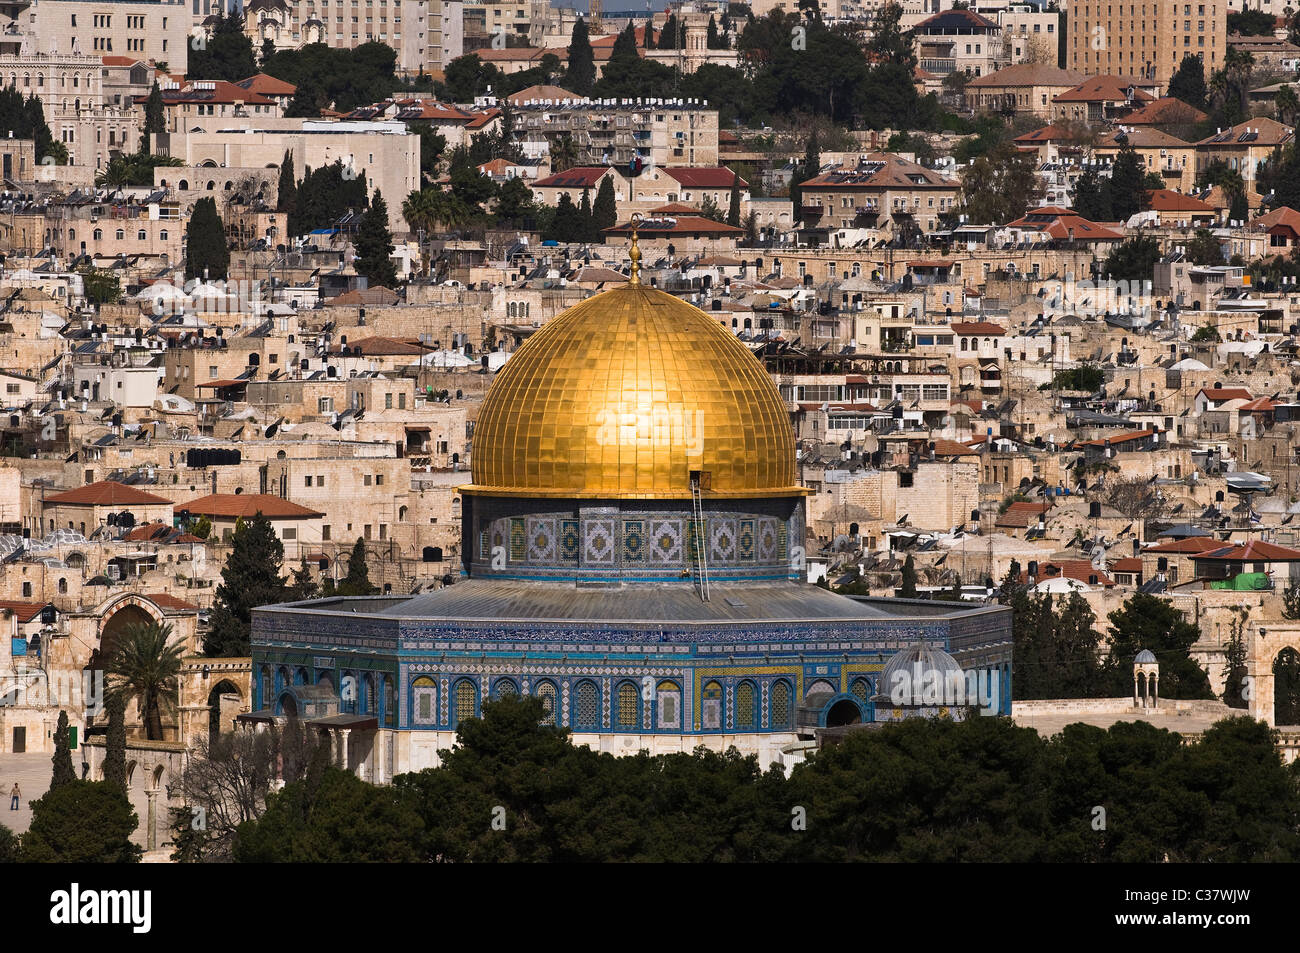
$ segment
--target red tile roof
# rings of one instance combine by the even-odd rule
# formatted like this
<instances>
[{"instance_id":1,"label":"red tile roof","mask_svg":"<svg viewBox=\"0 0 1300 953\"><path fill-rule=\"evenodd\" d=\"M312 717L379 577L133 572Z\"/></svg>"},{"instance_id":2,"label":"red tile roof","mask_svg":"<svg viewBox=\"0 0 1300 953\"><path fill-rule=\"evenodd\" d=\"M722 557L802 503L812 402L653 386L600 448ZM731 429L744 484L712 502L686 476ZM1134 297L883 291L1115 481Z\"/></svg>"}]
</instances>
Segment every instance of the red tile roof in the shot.
<instances>
[{"instance_id":1,"label":"red tile roof","mask_svg":"<svg viewBox=\"0 0 1300 953\"><path fill-rule=\"evenodd\" d=\"M258 73L236 83L240 87L263 96L292 96L296 91L296 86L277 78L264 73Z\"/></svg>"},{"instance_id":2,"label":"red tile roof","mask_svg":"<svg viewBox=\"0 0 1300 953\"><path fill-rule=\"evenodd\" d=\"M364 356L415 356L427 353L431 348L414 339L401 339L379 336L375 336L351 341L332 350L332 354L341 354L343 346L354 352L358 351Z\"/></svg>"},{"instance_id":3,"label":"red tile roof","mask_svg":"<svg viewBox=\"0 0 1300 953\"><path fill-rule=\"evenodd\" d=\"M994 323L982 322L955 322L950 325L951 330L958 335L1005 335L1007 330Z\"/></svg>"},{"instance_id":4,"label":"red tile roof","mask_svg":"<svg viewBox=\"0 0 1300 953\"><path fill-rule=\"evenodd\" d=\"M13 612L18 618L18 622L26 624L36 618L48 604L5 600L0 600L0 614L7 612Z\"/></svg>"},{"instance_id":5,"label":"red tile roof","mask_svg":"<svg viewBox=\"0 0 1300 953\"><path fill-rule=\"evenodd\" d=\"M1249 391L1243 388L1203 388L1198 392L1205 395L1211 401L1243 400L1249 401L1253 399Z\"/></svg>"},{"instance_id":6,"label":"red tile roof","mask_svg":"<svg viewBox=\"0 0 1300 953\"><path fill-rule=\"evenodd\" d=\"M85 486L45 497L44 504L97 506L146 505L169 505L171 501L159 496L113 481L98 481Z\"/></svg>"},{"instance_id":7,"label":"red tile roof","mask_svg":"<svg viewBox=\"0 0 1300 953\"><path fill-rule=\"evenodd\" d=\"M1125 125L1159 125L1192 124L1204 121L1207 117L1206 113L1178 99L1166 96L1152 101L1138 109L1125 115L1122 120Z\"/></svg>"},{"instance_id":8,"label":"red tile roof","mask_svg":"<svg viewBox=\"0 0 1300 953\"><path fill-rule=\"evenodd\" d=\"M1200 560L1256 562L1300 562L1300 550L1293 549L1257 540L1252 540L1244 544L1225 546L1219 549L1191 556L1193 560Z\"/></svg>"},{"instance_id":9,"label":"red tile roof","mask_svg":"<svg viewBox=\"0 0 1300 953\"><path fill-rule=\"evenodd\" d=\"M1252 226L1268 231L1275 229L1287 229L1294 235L1300 235L1300 213L1287 206L1281 206L1257 218L1252 222Z\"/></svg>"},{"instance_id":10,"label":"red tile roof","mask_svg":"<svg viewBox=\"0 0 1300 953\"><path fill-rule=\"evenodd\" d=\"M181 509L188 510L191 514L223 518L249 518L260 512L269 520L284 519L317 518L323 514L277 496L266 494L211 494L179 505Z\"/></svg>"},{"instance_id":11,"label":"red tile roof","mask_svg":"<svg viewBox=\"0 0 1300 953\"><path fill-rule=\"evenodd\" d=\"M575 189L591 189L597 187L604 176L613 170L608 167L575 167L543 178L534 183L533 188L543 187Z\"/></svg>"},{"instance_id":12,"label":"red tile roof","mask_svg":"<svg viewBox=\"0 0 1300 953\"><path fill-rule=\"evenodd\" d=\"M1134 78L1109 75L1100 75L1088 78L1073 88L1054 97L1054 102L1118 102L1127 101L1129 88L1134 87L1134 102L1151 102L1155 98L1140 88L1142 81Z\"/></svg>"},{"instance_id":13,"label":"red tile roof","mask_svg":"<svg viewBox=\"0 0 1300 953\"><path fill-rule=\"evenodd\" d=\"M739 178L731 169L724 167L665 167L661 170L684 186L688 188L723 189L730 189L734 181ZM743 179L739 179L740 188L748 188L748 183Z\"/></svg>"},{"instance_id":14,"label":"red tile roof","mask_svg":"<svg viewBox=\"0 0 1300 953\"><path fill-rule=\"evenodd\" d=\"M1173 212L1182 211L1212 215L1216 213L1216 209L1196 197L1166 189L1148 190L1149 209L1160 212Z\"/></svg>"},{"instance_id":15,"label":"red tile roof","mask_svg":"<svg viewBox=\"0 0 1300 953\"><path fill-rule=\"evenodd\" d=\"M1169 554L1191 554L1212 551L1223 547L1223 541L1210 537L1190 537L1181 539L1173 540L1142 550L1146 553Z\"/></svg>"},{"instance_id":16,"label":"red tile roof","mask_svg":"<svg viewBox=\"0 0 1300 953\"><path fill-rule=\"evenodd\" d=\"M1132 431L1093 440L1079 442L1075 446L1092 446L1101 447L1134 441L1155 435L1158 431L1154 429L1145 429L1138 431Z\"/></svg>"},{"instance_id":17,"label":"red tile roof","mask_svg":"<svg viewBox=\"0 0 1300 953\"><path fill-rule=\"evenodd\" d=\"M1072 238L1083 241L1121 241L1124 236L1112 230L1083 218L1070 209L1052 206L1046 206L1030 210L1024 217L1007 224L1008 229L1012 227L1043 232L1051 238L1061 240Z\"/></svg>"}]
</instances>

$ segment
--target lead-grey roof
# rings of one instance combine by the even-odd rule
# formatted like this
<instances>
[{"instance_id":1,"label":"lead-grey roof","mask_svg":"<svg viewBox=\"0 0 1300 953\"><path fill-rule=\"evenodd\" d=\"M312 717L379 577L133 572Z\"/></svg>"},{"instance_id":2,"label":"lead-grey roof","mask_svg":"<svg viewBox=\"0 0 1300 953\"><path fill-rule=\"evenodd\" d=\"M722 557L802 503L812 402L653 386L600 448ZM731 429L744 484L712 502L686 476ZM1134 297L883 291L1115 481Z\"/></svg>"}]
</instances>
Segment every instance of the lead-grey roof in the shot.
<instances>
[{"instance_id":1,"label":"lead-grey roof","mask_svg":"<svg viewBox=\"0 0 1300 953\"><path fill-rule=\"evenodd\" d=\"M705 603L691 586L582 587L571 585L480 579L465 581L399 602L384 600L320 600L299 604L294 608L339 613L362 612L394 618L469 620L519 620L665 622L698 622L815 620L819 619L876 620L943 616L978 610L946 602L932 604L890 600L865 601L842 596L816 586L792 583L711 586L711 600Z\"/></svg>"}]
</instances>

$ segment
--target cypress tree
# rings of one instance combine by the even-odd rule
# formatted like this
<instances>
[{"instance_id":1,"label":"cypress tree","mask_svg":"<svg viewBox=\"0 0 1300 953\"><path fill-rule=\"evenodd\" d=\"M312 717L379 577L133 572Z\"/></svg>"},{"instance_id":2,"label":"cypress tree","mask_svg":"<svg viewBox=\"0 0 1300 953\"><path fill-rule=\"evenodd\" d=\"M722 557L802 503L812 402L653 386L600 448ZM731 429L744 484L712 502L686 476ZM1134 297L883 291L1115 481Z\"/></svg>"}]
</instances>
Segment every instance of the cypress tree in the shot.
<instances>
[{"instance_id":1,"label":"cypress tree","mask_svg":"<svg viewBox=\"0 0 1300 953\"><path fill-rule=\"evenodd\" d=\"M61 710L58 719L54 735L55 748L52 760L53 767L50 790L77 780L71 756L71 745L69 721L66 711Z\"/></svg>"},{"instance_id":2,"label":"cypress tree","mask_svg":"<svg viewBox=\"0 0 1300 953\"><path fill-rule=\"evenodd\" d=\"M212 280L223 280L227 278L230 258L223 224L213 198L205 197L196 202L187 229L186 263L185 274L187 279L202 278L206 277Z\"/></svg>"},{"instance_id":3,"label":"cypress tree","mask_svg":"<svg viewBox=\"0 0 1300 953\"><path fill-rule=\"evenodd\" d=\"M299 568L293 571L292 581L289 587L289 597L295 600L306 600L316 597L319 591L319 587L311 575L306 559L304 554Z\"/></svg>"},{"instance_id":4,"label":"cypress tree","mask_svg":"<svg viewBox=\"0 0 1300 953\"><path fill-rule=\"evenodd\" d=\"M392 258L394 248L388 222L388 213L386 204L380 192L376 189L369 207L362 217L355 242L356 258L354 266L358 274L366 276L372 287L381 285L390 288L396 287L398 280Z\"/></svg>"},{"instance_id":5,"label":"cypress tree","mask_svg":"<svg viewBox=\"0 0 1300 953\"><path fill-rule=\"evenodd\" d=\"M795 219L800 218L800 211L802 195L801 183L818 175L820 171L820 154L816 131L814 131L808 140L805 157L802 168L796 167L790 190Z\"/></svg>"},{"instance_id":6,"label":"cypress tree","mask_svg":"<svg viewBox=\"0 0 1300 953\"><path fill-rule=\"evenodd\" d=\"M145 105L145 118L142 137L139 150L142 155L150 152L149 144L151 135L159 135L165 131L165 116L164 105L159 84L155 78Z\"/></svg>"},{"instance_id":7,"label":"cypress tree","mask_svg":"<svg viewBox=\"0 0 1300 953\"><path fill-rule=\"evenodd\" d=\"M125 699L121 692L113 691L108 693L105 703L108 717L107 732L105 742L104 780L119 789L123 795L127 795L126 760Z\"/></svg>"},{"instance_id":8,"label":"cypress tree","mask_svg":"<svg viewBox=\"0 0 1300 953\"><path fill-rule=\"evenodd\" d=\"M579 207L579 213L581 224L582 241L590 242L595 240L595 226L590 198L589 189L584 189Z\"/></svg>"},{"instance_id":9,"label":"cypress tree","mask_svg":"<svg viewBox=\"0 0 1300 953\"><path fill-rule=\"evenodd\" d=\"M566 76L566 85L579 95L589 95L596 80L596 70L593 51L590 44L588 27L583 19L579 18L574 26L568 51L568 66Z\"/></svg>"},{"instance_id":10,"label":"cypress tree","mask_svg":"<svg viewBox=\"0 0 1300 953\"><path fill-rule=\"evenodd\" d=\"M552 240L560 242L568 242L581 241L584 227L579 210L568 193L563 193L558 202L548 230L545 234L545 240Z\"/></svg>"},{"instance_id":11,"label":"cypress tree","mask_svg":"<svg viewBox=\"0 0 1300 953\"><path fill-rule=\"evenodd\" d=\"M711 13L707 29L706 42L706 48L711 49L719 49L722 45L720 39L717 23L715 18Z\"/></svg>"},{"instance_id":12,"label":"cypress tree","mask_svg":"<svg viewBox=\"0 0 1300 953\"><path fill-rule=\"evenodd\" d=\"M740 197L739 176L733 173L733 182L730 195L730 201L726 223L731 226L740 227Z\"/></svg>"},{"instance_id":13,"label":"cypress tree","mask_svg":"<svg viewBox=\"0 0 1300 953\"><path fill-rule=\"evenodd\" d=\"M898 594L899 598L917 598L917 592L916 588L917 576L913 554L909 553L906 558L901 573L901 584Z\"/></svg>"},{"instance_id":14,"label":"cypress tree","mask_svg":"<svg viewBox=\"0 0 1300 953\"><path fill-rule=\"evenodd\" d=\"M594 240L601 241L604 235L604 229L611 228L617 224L617 206L612 175L605 175L601 182L592 211Z\"/></svg>"},{"instance_id":15,"label":"cypress tree","mask_svg":"<svg viewBox=\"0 0 1300 953\"><path fill-rule=\"evenodd\" d=\"M297 184L295 178L292 151L286 150L280 169L278 182L276 211L286 213L291 222L296 218L297 204ZM292 227L288 231L292 235Z\"/></svg>"},{"instance_id":16,"label":"cypress tree","mask_svg":"<svg viewBox=\"0 0 1300 953\"><path fill-rule=\"evenodd\" d=\"M678 36L679 28L676 14L670 14L667 18L658 40L657 48L661 50L670 50L678 48Z\"/></svg>"},{"instance_id":17,"label":"cypress tree","mask_svg":"<svg viewBox=\"0 0 1300 953\"><path fill-rule=\"evenodd\" d=\"M378 588L372 585L369 579L364 539L358 538L349 557L347 577L338 585L337 594L345 596L356 596L371 595L378 592Z\"/></svg>"},{"instance_id":18,"label":"cypress tree","mask_svg":"<svg viewBox=\"0 0 1300 953\"><path fill-rule=\"evenodd\" d=\"M218 586L211 616L211 625L204 644L205 654L217 657L240 657L248 655L252 607L285 601L286 590L285 581L280 575L284 550L269 521L259 512L250 521L238 520L232 539L232 550L222 571L222 583Z\"/></svg>"}]
</instances>

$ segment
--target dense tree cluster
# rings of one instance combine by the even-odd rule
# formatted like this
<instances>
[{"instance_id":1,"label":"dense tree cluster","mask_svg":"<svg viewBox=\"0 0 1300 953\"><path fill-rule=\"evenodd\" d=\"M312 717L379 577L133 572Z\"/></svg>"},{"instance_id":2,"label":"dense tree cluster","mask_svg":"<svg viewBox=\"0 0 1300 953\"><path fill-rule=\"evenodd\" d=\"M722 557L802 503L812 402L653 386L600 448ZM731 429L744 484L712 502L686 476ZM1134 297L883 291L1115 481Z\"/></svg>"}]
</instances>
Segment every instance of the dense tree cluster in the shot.
<instances>
[{"instance_id":1,"label":"dense tree cluster","mask_svg":"<svg viewBox=\"0 0 1300 953\"><path fill-rule=\"evenodd\" d=\"M25 99L15 86L0 88L0 136L34 140L37 161L42 162L48 157L61 166L68 162L68 153L63 143L54 141L45 119L41 101L33 93Z\"/></svg>"},{"instance_id":2,"label":"dense tree cluster","mask_svg":"<svg viewBox=\"0 0 1300 953\"><path fill-rule=\"evenodd\" d=\"M367 193L364 175L358 170L344 166L341 159L313 171L309 166L304 171L304 175L297 185L294 206L288 217L288 233L292 236L303 235L315 229L331 226L349 211L361 211L367 207Z\"/></svg>"},{"instance_id":3,"label":"dense tree cluster","mask_svg":"<svg viewBox=\"0 0 1300 953\"><path fill-rule=\"evenodd\" d=\"M542 727L543 704L536 698L510 698L484 704L484 718L462 722L456 748L441 753L442 767L400 776L390 788L373 787L334 767L322 767L268 797L265 812L237 828L236 860L256 862L503 862L1021 861L1116 862L1290 860L1300 857L1300 801L1294 772L1282 764L1268 726L1243 718L1222 721L1193 743L1145 723L1121 723L1108 730L1075 724L1050 741L1003 718L915 720L851 734L786 775L735 752L616 757L573 744L566 730ZM1093 824L1099 804L1107 812L1104 830Z\"/></svg>"}]
</instances>

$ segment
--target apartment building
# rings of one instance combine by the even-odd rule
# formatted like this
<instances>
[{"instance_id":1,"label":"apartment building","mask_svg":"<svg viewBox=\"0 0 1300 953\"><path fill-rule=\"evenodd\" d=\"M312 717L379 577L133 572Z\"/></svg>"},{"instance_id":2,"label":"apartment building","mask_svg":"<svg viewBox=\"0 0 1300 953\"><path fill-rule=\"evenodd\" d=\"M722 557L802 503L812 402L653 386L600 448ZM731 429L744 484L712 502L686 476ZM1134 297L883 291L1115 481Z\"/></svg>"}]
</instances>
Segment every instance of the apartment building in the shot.
<instances>
[{"instance_id":1,"label":"apartment building","mask_svg":"<svg viewBox=\"0 0 1300 953\"><path fill-rule=\"evenodd\" d=\"M180 75L187 69L192 17L184 0L44 0L39 2L17 1L0 5L0 52L9 54L61 56L69 54L88 56L120 55L163 64Z\"/></svg>"},{"instance_id":2,"label":"apartment building","mask_svg":"<svg viewBox=\"0 0 1300 953\"><path fill-rule=\"evenodd\" d=\"M968 9L955 9L942 12L921 21L914 29L914 43L920 68L941 77L956 71L962 71L973 77L985 75L1010 63L1005 53L1001 27L996 23Z\"/></svg>"},{"instance_id":3,"label":"apartment building","mask_svg":"<svg viewBox=\"0 0 1300 953\"><path fill-rule=\"evenodd\" d=\"M1029 4L1014 4L998 10L981 10L984 14L998 25L1001 31L1005 55L1012 64L1026 63L1044 65L1055 65L1057 61L1060 21L1060 12Z\"/></svg>"},{"instance_id":4,"label":"apartment building","mask_svg":"<svg viewBox=\"0 0 1300 953\"><path fill-rule=\"evenodd\" d=\"M1167 84L1185 56L1194 55L1202 58L1207 76L1222 67L1226 51L1228 0L1209 2L1173 0L1119 3L1085 0L1070 5L1067 35L1067 67L1091 74L1105 73L1141 76Z\"/></svg>"},{"instance_id":5,"label":"apartment building","mask_svg":"<svg viewBox=\"0 0 1300 953\"><path fill-rule=\"evenodd\" d=\"M571 93L562 98L511 98L516 113L514 133L523 143L525 153L537 158L549 153L566 134L576 147L578 165L616 165L627 168L638 159L641 166L658 165L716 166L719 162L718 137L718 112L702 100L586 100Z\"/></svg>"}]
</instances>

